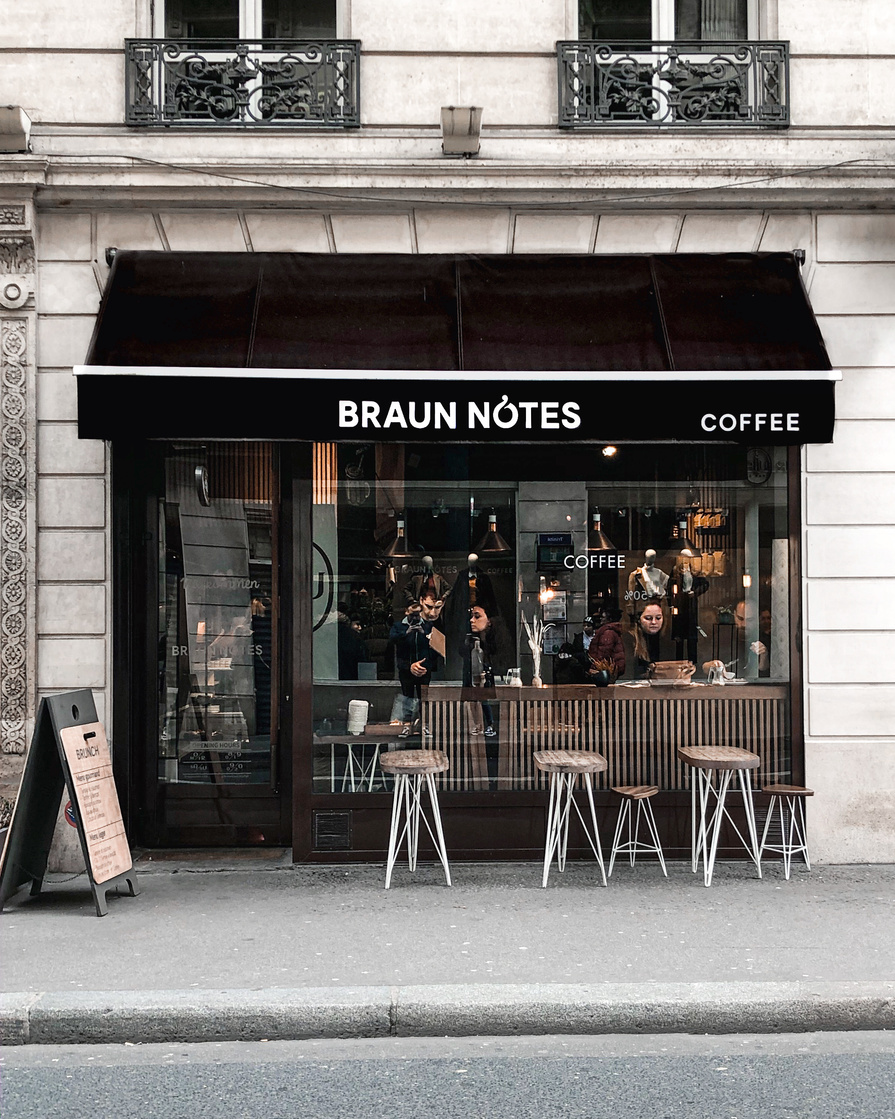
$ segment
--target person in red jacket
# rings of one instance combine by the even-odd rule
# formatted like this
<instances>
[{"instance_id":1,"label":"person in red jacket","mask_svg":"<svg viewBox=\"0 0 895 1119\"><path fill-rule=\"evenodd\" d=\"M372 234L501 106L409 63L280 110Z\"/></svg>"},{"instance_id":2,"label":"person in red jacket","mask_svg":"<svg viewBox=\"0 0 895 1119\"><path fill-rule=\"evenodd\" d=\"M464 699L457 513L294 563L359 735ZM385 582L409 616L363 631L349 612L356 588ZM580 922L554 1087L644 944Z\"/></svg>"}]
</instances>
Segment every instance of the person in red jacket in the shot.
<instances>
[{"instance_id":1,"label":"person in red jacket","mask_svg":"<svg viewBox=\"0 0 895 1119\"><path fill-rule=\"evenodd\" d=\"M588 654L591 662L605 661L611 664L613 679L618 679L624 674L626 666L626 658L621 629L621 611L613 607L604 607L600 615L599 624L588 647Z\"/></svg>"}]
</instances>

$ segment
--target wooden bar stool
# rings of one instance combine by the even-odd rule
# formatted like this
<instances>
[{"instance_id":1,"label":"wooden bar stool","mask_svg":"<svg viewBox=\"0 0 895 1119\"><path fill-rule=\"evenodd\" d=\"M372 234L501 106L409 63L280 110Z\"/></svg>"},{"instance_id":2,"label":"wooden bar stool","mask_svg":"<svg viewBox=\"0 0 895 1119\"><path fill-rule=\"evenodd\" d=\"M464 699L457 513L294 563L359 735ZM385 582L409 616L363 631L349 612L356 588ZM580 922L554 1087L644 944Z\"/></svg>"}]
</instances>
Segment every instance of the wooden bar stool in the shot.
<instances>
[{"instance_id":1,"label":"wooden bar stool","mask_svg":"<svg viewBox=\"0 0 895 1119\"><path fill-rule=\"evenodd\" d=\"M657 855L664 875L668 877L664 857L650 800L659 791L657 786L638 785L632 786L613 787L612 791L622 797L613 843L607 875L611 876L616 856L620 854L629 854L630 865L634 866L637 853L653 852ZM653 843L639 839L642 818L646 825ZM620 842L625 823L627 823L627 842ZM632 834L632 804L636 804L636 813L634 817Z\"/></svg>"},{"instance_id":2,"label":"wooden bar stool","mask_svg":"<svg viewBox=\"0 0 895 1119\"><path fill-rule=\"evenodd\" d=\"M807 846L805 816L805 799L814 795L813 790L802 787L783 784L772 784L764 787L762 791L771 797L760 846L760 854L766 850L783 853L785 879L789 880L793 854L801 853L807 868L811 870ZM768 832L774 813L778 807L781 837L780 845L767 843ZM788 826L785 818L788 811Z\"/></svg>"},{"instance_id":3,"label":"wooden bar stool","mask_svg":"<svg viewBox=\"0 0 895 1119\"><path fill-rule=\"evenodd\" d=\"M696 781L691 777L691 864L694 874L702 857L704 868L704 885L710 887L722 822L726 817L753 861L761 879L760 851L757 836L750 776L750 771L760 766L759 754L737 747L707 745L679 747L676 755L695 771ZM738 776L746 818L749 839L745 839L725 807L725 800L733 774ZM714 797L714 808L710 815L710 802Z\"/></svg>"},{"instance_id":4,"label":"wooden bar stool","mask_svg":"<svg viewBox=\"0 0 895 1119\"><path fill-rule=\"evenodd\" d=\"M555 853L560 872L565 871L570 811L574 807L600 868L603 886L607 886L607 881L597 823L593 794L592 775L606 770L609 765L603 756L595 752L556 750L534 751L533 758L537 768L550 776L549 804L542 887L547 886L550 867ZM587 791L590 813L590 828L574 799L574 786L579 775Z\"/></svg>"},{"instance_id":5,"label":"wooden bar stool","mask_svg":"<svg viewBox=\"0 0 895 1119\"><path fill-rule=\"evenodd\" d=\"M409 868L415 872L417 860L420 818L424 822L443 866L447 885L452 885L443 833L434 775L449 770L449 760L441 750L403 750L380 754L379 764L382 771L393 774L395 778L385 888L389 889L397 854L406 836ZM429 796L435 832L422 808L421 798L424 780Z\"/></svg>"}]
</instances>

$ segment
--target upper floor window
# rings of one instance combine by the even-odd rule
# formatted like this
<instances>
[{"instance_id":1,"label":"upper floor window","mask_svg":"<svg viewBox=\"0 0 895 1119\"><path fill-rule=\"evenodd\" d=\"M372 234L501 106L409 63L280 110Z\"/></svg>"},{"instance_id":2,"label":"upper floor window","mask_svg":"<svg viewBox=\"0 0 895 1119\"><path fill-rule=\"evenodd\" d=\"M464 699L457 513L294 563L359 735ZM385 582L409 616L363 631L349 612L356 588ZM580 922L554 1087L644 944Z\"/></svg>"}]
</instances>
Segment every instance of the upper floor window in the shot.
<instances>
[{"instance_id":1,"label":"upper floor window","mask_svg":"<svg viewBox=\"0 0 895 1119\"><path fill-rule=\"evenodd\" d=\"M750 31L750 0L579 0L579 39L605 42L639 40L671 40L729 41L747 39Z\"/></svg>"},{"instance_id":2,"label":"upper floor window","mask_svg":"<svg viewBox=\"0 0 895 1119\"><path fill-rule=\"evenodd\" d=\"M337 39L337 0L158 0L153 39L126 40L127 124L144 126L161 125L254 125L355 128L360 124L358 67L360 42Z\"/></svg>"},{"instance_id":3,"label":"upper floor window","mask_svg":"<svg viewBox=\"0 0 895 1119\"><path fill-rule=\"evenodd\" d=\"M788 44L759 37L760 0L578 0L578 39L557 44L559 72L559 125L565 128L590 128L608 125L629 127L642 125L787 127L788 123Z\"/></svg>"},{"instance_id":4,"label":"upper floor window","mask_svg":"<svg viewBox=\"0 0 895 1119\"><path fill-rule=\"evenodd\" d=\"M165 0L163 35L169 38L205 38L324 39L336 37L336 0Z\"/></svg>"}]
</instances>

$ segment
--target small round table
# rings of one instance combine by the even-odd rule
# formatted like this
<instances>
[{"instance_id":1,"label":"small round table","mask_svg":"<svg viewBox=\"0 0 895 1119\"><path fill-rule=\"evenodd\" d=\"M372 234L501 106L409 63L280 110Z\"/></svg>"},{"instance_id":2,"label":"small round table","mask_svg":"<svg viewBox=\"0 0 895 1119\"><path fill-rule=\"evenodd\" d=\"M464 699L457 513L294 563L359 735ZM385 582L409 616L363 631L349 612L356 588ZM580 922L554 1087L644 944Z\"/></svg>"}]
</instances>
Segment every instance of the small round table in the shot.
<instances>
[{"instance_id":1,"label":"small round table","mask_svg":"<svg viewBox=\"0 0 895 1119\"><path fill-rule=\"evenodd\" d=\"M446 772L449 768L449 760L444 752L437 750L402 750L380 754L379 763L382 771L393 774L395 778L385 888L389 888L398 851L406 836L409 870L416 870L420 817L425 824L444 869L447 885L452 886L434 777L436 773ZM421 806L421 794L424 780L429 794L434 831Z\"/></svg>"},{"instance_id":2,"label":"small round table","mask_svg":"<svg viewBox=\"0 0 895 1119\"><path fill-rule=\"evenodd\" d=\"M597 752L557 750L534 751L533 758L537 769L550 775L549 805L542 886L547 886L550 867L555 853L560 872L565 870L570 810L574 807L600 868L603 886L608 885L598 830L593 794L592 775L607 770L607 760ZM574 799L574 786L580 775L587 792L590 811L590 828Z\"/></svg>"},{"instance_id":3,"label":"small round table","mask_svg":"<svg viewBox=\"0 0 895 1119\"><path fill-rule=\"evenodd\" d=\"M761 879L760 849L757 835L750 777L750 772L760 766L759 754L738 747L705 745L678 747L677 756L695 771L696 780L691 779L691 864L694 874L702 857L704 869L704 885L710 887L722 822L726 816L756 867ZM734 773L738 775L749 837L745 839L724 805L727 792ZM710 815L710 797L714 797L714 808ZM700 807L697 811L697 793Z\"/></svg>"}]
</instances>

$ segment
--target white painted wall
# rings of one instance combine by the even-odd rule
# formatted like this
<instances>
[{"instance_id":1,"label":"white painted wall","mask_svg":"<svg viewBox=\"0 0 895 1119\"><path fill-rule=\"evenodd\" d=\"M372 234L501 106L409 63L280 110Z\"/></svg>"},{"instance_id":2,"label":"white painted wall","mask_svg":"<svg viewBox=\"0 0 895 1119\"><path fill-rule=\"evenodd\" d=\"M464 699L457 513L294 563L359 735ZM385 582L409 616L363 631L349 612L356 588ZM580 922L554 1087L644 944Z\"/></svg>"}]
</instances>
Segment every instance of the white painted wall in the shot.
<instances>
[{"instance_id":1,"label":"white painted wall","mask_svg":"<svg viewBox=\"0 0 895 1119\"><path fill-rule=\"evenodd\" d=\"M837 402L838 419L833 444L805 450L804 580L806 648L806 771L818 798L811 824L811 841L821 861L890 861L895 859L895 668L891 665L895 633L895 266L895 214L820 213L817 217L817 264L811 275L810 294L834 364L844 372Z\"/></svg>"}]
</instances>

